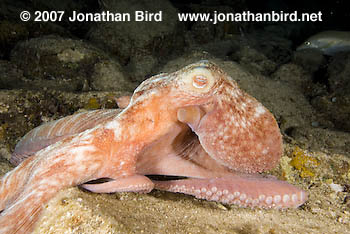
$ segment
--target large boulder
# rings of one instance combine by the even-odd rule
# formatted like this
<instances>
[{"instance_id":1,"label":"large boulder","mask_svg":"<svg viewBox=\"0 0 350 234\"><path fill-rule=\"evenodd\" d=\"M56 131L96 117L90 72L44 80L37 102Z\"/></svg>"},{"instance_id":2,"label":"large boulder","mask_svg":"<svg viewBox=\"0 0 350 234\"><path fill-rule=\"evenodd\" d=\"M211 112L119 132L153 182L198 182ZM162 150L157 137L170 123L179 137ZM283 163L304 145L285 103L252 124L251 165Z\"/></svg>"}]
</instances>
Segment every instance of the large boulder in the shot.
<instances>
[{"instance_id":1,"label":"large boulder","mask_svg":"<svg viewBox=\"0 0 350 234\"><path fill-rule=\"evenodd\" d=\"M122 65L127 65L129 70L133 72L132 76L135 80L140 81L144 80L145 75L150 74L159 61L163 61L165 56L182 45L183 37L179 32L181 31L180 23L177 19L177 11L169 1L157 0L148 1L126 0L117 1L109 0L103 1L102 11L117 13L130 13L130 21L116 22L111 21L107 22L99 22L92 28L88 34L88 39L93 42L101 46L117 56ZM161 21L155 21L159 19L136 21L135 16L135 11L141 11L151 13L157 13L161 12L162 16Z\"/></svg>"},{"instance_id":2,"label":"large boulder","mask_svg":"<svg viewBox=\"0 0 350 234\"><path fill-rule=\"evenodd\" d=\"M136 87L127 78L124 74L120 65L103 51L81 40L68 39L56 36L45 36L18 43L11 53L11 61L15 64L23 71L23 75L30 81L25 84L20 83L18 87L26 87L32 89L42 89L44 88L57 90L72 91L104 90L125 91L131 91Z\"/></svg>"}]
</instances>

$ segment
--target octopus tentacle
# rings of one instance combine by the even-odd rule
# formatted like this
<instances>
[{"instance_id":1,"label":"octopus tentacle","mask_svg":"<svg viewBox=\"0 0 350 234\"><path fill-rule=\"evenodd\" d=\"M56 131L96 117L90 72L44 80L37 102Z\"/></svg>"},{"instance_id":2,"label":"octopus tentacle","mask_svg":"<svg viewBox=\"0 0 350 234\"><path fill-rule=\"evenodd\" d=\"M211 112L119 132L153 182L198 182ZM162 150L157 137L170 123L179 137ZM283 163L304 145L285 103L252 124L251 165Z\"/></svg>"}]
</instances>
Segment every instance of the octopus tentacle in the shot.
<instances>
[{"instance_id":1,"label":"octopus tentacle","mask_svg":"<svg viewBox=\"0 0 350 234\"><path fill-rule=\"evenodd\" d=\"M94 160L89 160L88 156L86 160L79 162L79 166L74 163L66 163L70 155L65 156L60 154L51 154L50 160L48 162L44 163L38 161L40 155L28 159L20 165L26 164L26 170L21 171L21 173L16 173L16 171L11 171L9 175L2 181L6 183L6 178L10 181L24 181L23 185L19 187L14 186L11 184L6 184L6 188L2 190L3 193L8 190L13 194L5 200L6 206L0 215L0 233L27 233L32 230L33 224L38 219L44 204L60 190L67 187L89 180L97 171L101 163ZM56 170L53 169L59 167L66 172L63 174Z\"/></svg>"},{"instance_id":2,"label":"octopus tentacle","mask_svg":"<svg viewBox=\"0 0 350 234\"><path fill-rule=\"evenodd\" d=\"M44 204L58 192L58 191L63 188L60 184L59 186L49 186L43 187L39 189L36 187L30 187L26 190L8 207L0 214L0 233L15 234L29 233L33 228L34 224L40 216L40 214L44 207L42 204Z\"/></svg>"},{"instance_id":3,"label":"octopus tentacle","mask_svg":"<svg viewBox=\"0 0 350 234\"><path fill-rule=\"evenodd\" d=\"M105 149L105 145L100 143L100 137L95 137L89 132L85 132L80 135L67 138L38 152L32 157L21 163L18 167L7 174L1 181L1 191L0 195L3 200L2 208L5 208L0 215L0 233L27 233L33 228L33 224L38 218L43 208L42 204L47 202L51 198L61 189L83 183L93 179L102 172L103 158L109 148Z\"/></svg>"},{"instance_id":4,"label":"octopus tentacle","mask_svg":"<svg viewBox=\"0 0 350 234\"><path fill-rule=\"evenodd\" d=\"M28 177L33 166L32 167L33 162L35 159L34 158L30 158L21 164L13 170L7 173L0 181L0 211L4 209L16 199L23 189L23 186L27 183Z\"/></svg>"},{"instance_id":5,"label":"octopus tentacle","mask_svg":"<svg viewBox=\"0 0 350 234\"><path fill-rule=\"evenodd\" d=\"M105 193L126 192L134 192L147 193L151 191L154 187L154 183L149 179L146 177L142 175L133 175L127 177L121 178L117 178L111 181L99 184L84 184L80 186L83 187L83 188L96 193Z\"/></svg>"},{"instance_id":6,"label":"octopus tentacle","mask_svg":"<svg viewBox=\"0 0 350 234\"><path fill-rule=\"evenodd\" d=\"M10 161L13 165L17 165L24 160L34 154L38 151L44 148L68 137L92 128L99 124L106 122L110 120L118 114L122 110L101 109L103 110L98 110L88 111L72 115L50 122L44 124L32 130L25 135L19 142L16 146L15 150L11 157Z\"/></svg>"},{"instance_id":7,"label":"octopus tentacle","mask_svg":"<svg viewBox=\"0 0 350 234\"><path fill-rule=\"evenodd\" d=\"M277 208L295 208L303 204L307 198L307 193L300 189L283 181L281 181L271 178L266 178L254 176L245 176L243 177L238 175L236 176L232 176L217 178L211 178L205 179L193 178L181 180L163 181L154 181L156 190L157 189L187 194L195 196L197 198L203 199L211 201L216 201L228 204L232 204L244 207Z\"/></svg>"}]
</instances>

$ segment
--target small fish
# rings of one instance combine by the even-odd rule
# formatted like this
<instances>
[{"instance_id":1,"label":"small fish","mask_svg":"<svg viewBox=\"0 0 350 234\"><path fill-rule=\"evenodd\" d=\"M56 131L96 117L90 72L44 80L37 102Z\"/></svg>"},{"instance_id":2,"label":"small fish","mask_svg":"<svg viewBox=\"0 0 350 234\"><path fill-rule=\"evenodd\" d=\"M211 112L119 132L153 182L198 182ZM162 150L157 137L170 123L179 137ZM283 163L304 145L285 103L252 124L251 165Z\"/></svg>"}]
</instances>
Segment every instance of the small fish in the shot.
<instances>
[{"instance_id":1,"label":"small fish","mask_svg":"<svg viewBox=\"0 0 350 234\"><path fill-rule=\"evenodd\" d=\"M350 32L346 31L323 31L312 36L306 40L303 44L298 47L297 48L298 52L299 50L312 49L316 49L322 52L323 54L331 56L339 52L343 52L350 51Z\"/></svg>"},{"instance_id":2,"label":"small fish","mask_svg":"<svg viewBox=\"0 0 350 234\"><path fill-rule=\"evenodd\" d=\"M270 176L262 176L257 173L271 169L277 165L282 153L282 138L275 118L262 104L239 88L236 82L216 65L208 61L200 61L173 73L157 75L146 80L137 87L132 96L123 100L124 110L95 110L66 117L43 125L29 132L20 142L16 148L11 161L20 164L0 179L0 233L28 233L33 229L46 203L60 190L77 185L96 193L129 192L149 193L153 188L174 192L189 194L198 198L246 207L277 208L296 208L307 200L307 193L299 188ZM187 177L187 179L160 181L146 177L145 175L163 175ZM108 182L97 184L86 183L101 178L109 178Z\"/></svg>"}]
</instances>

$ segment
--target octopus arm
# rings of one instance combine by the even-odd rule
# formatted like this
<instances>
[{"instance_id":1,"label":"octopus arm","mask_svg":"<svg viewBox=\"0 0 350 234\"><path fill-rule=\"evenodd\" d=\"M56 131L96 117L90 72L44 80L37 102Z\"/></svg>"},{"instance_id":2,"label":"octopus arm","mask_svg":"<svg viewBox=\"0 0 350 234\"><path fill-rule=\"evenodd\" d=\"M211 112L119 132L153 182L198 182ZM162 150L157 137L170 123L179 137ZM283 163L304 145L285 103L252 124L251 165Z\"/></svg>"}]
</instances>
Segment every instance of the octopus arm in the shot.
<instances>
[{"instance_id":1,"label":"octopus arm","mask_svg":"<svg viewBox=\"0 0 350 234\"><path fill-rule=\"evenodd\" d=\"M102 124L108 121L120 113L122 111L119 109L102 109L98 110L88 111L72 115L62 118L58 120L52 121L35 128L26 134L19 142L16 146L15 150L11 157L10 162L14 165L18 165L27 158L34 154L38 151L44 148L68 137L92 128L97 125Z\"/></svg>"},{"instance_id":2,"label":"octopus arm","mask_svg":"<svg viewBox=\"0 0 350 234\"><path fill-rule=\"evenodd\" d=\"M154 187L154 183L149 179L145 176L141 175L132 175L127 177L117 178L112 180L108 182L97 184L84 184L80 186L83 187L83 188L96 193L105 193L126 192L134 192L147 193L151 191Z\"/></svg>"},{"instance_id":3,"label":"octopus arm","mask_svg":"<svg viewBox=\"0 0 350 234\"><path fill-rule=\"evenodd\" d=\"M228 204L232 204L244 207L277 208L295 208L303 204L307 199L307 193L300 189L283 181L272 178L266 178L261 176L241 175L237 174L218 178L193 178L181 180L165 181L155 181L155 188L168 191L189 194L201 199L212 201L216 201Z\"/></svg>"}]
</instances>

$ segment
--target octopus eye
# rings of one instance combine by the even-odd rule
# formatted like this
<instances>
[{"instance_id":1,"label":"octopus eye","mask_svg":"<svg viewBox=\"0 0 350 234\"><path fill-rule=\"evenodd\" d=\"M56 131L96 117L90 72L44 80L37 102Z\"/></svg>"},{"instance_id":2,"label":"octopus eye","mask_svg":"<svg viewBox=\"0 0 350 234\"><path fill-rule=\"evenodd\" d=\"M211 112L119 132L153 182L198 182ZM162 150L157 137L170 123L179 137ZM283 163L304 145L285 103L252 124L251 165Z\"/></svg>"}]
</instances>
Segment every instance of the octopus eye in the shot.
<instances>
[{"instance_id":1,"label":"octopus eye","mask_svg":"<svg viewBox=\"0 0 350 234\"><path fill-rule=\"evenodd\" d=\"M208 82L207 78L205 76L201 75L195 75L192 80L192 83L195 88L200 88L198 89L205 88L207 86Z\"/></svg>"},{"instance_id":2,"label":"octopus eye","mask_svg":"<svg viewBox=\"0 0 350 234\"><path fill-rule=\"evenodd\" d=\"M305 45L309 46L311 44L308 40L307 42L306 40Z\"/></svg>"},{"instance_id":3,"label":"octopus eye","mask_svg":"<svg viewBox=\"0 0 350 234\"><path fill-rule=\"evenodd\" d=\"M205 67L196 67L188 71L182 76L180 76L182 81L184 82L184 89L196 95L199 94L201 95L208 92L212 90L212 88L215 83L215 78L211 70Z\"/></svg>"}]
</instances>

